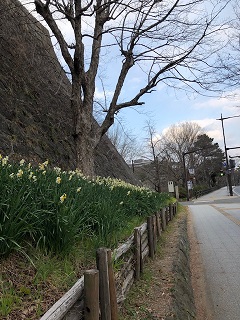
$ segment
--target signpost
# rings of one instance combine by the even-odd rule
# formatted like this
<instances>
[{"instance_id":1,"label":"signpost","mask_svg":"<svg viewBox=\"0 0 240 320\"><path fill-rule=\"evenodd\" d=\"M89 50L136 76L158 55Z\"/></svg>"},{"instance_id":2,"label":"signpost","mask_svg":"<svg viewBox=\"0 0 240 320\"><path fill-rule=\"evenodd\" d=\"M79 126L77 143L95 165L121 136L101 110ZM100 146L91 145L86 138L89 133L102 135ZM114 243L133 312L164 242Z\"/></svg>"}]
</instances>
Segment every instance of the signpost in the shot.
<instances>
[{"instance_id":1,"label":"signpost","mask_svg":"<svg viewBox=\"0 0 240 320\"><path fill-rule=\"evenodd\" d=\"M192 187L189 189L188 180L188 176L186 168L185 160L185 156L188 154L194 153L195 152L204 150L209 149L213 148L212 147L208 147L206 148L202 148L189 151L185 152L182 153L183 159L184 174L185 182L185 186L187 193L187 201L189 201L190 196L188 191L193 188ZM194 175L195 174L194 169L190 168L189 170L188 168L188 171L190 175ZM191 183L193 182L191 181L190 181ZM190 173L192 172L193 174ZM192 184L190 185L192 186Z\"/></svg>"},{"instance_id":2,"label":"signpost","mask_svg":"<svg viewBox=\"0 0 240 320\"><path fill-rule=\"evenodd\" d=\"M174 193L174 185L173 181L168 181L168 189L169 193Z\"/></svg>"},{"instance_id":3,"label":"signpost","mask_svg":"<svg viewBox=\"0 0 240 320\"><path fill-rule=\"evenodd\" d=\"M191 180L188 180L187 183L188 190L194 189L193 188L193 184Z\"/></svg>"}]
</instances>

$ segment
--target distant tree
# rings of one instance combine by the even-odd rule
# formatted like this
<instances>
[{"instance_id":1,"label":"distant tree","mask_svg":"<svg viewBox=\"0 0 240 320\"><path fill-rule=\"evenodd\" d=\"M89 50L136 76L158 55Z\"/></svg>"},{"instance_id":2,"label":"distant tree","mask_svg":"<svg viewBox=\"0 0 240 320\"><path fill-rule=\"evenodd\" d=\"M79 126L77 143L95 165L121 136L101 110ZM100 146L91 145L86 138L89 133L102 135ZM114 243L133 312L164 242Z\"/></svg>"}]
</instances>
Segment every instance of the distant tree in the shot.
<instances>
[{"instance_id":1,"label":"distant tree","mask_svg":"<svg viewBox=\"0 0 240 320\"><path fill-rule=\"evenodd\" d=\"M148 132L148 137L147 142L148 146L148 150L142 158L149 160L136 168L136 172L141 181L146 183L157 191L167 188L167 181L173 181L177 184L185 187L185 180L183 158L184 153L185 165L187 170L188 178L194 180L195 185L202 185L210 187L214 186L218 182L220 173L224 159L224 154L217 143L214 143L214 139L203 133L201 128L197 123L185 122L170 127L165 133L160 136L156 131L154 126L148 122L147 128ZM194 169L194 176L190 176L188 172L190 168Z\"/></svg>"},{"instance_id":2,"label":"distant tree","mask_svg":"<svg viewBox=\"0 0 240 320\"><path fill-rule=\"evenodd\" d=\"M145 175L145 180L148 180L150 184L154 187L155 191L160 192L161 192L161 159L162 161L160 149L161 139L157 133L154 125L149 121L148 120L146 128L145 128L147 132L147 144L146 153L144 157L144 158L148 160L148 164L144 166Z\"/></svg>"},{"instance_id":3,"label":"distant tree","mask_svg":"<svg viewBox=\"0 0 240 320\"><path fill-rule=\"evenodd\" d=\"M141 180L151 186L157 191L164 189L166 190L167 185L167 181L172 180L178 184L184 184L183 152L191 150L198 135L202 133L199 125L195 123L187 122L182 123L171 126L164 134L158 135L153 124L149 123L147 125L147 147L143 156L143 158L148 160L148 162L136 168L136 172ZM187 165L191 162L188 156L186 159Z\"/></svg>"},{"instance_id":4,"label":"distant tree","mask_svg":"<svg viewBox=\"0 0 240 320\"><path fill-rule=\"evenodd\" d=\"M108 137L119 153L125 160L127 163L131 163L132 160L137 158L140 154L140 149L141 149L136 137L132 135L130 131L126 129L122 126L122 125L118 124L111 127L107 134Z\"/></svg>"},{"instance_id":5,"label":"distant tree","mask_svg":"<svg viewBox=\"0 0 240 320\"><path fill-rule=\"evenodd\" d=\"M240 164L238 161L238 164L235 169L234 172L233 177L233 181L234 185L235 185L239 186L240 184Z\"/></svg>"},{"instance_id":6,"label":"distant tree","mask_svg":"<svg viewBox=\"0 0 240 320\"><path fill-rule=\"evenodd\" d=\"M202 133L202 129L197 123L191 122L186 122L171 126L162 137L162 153L168 165L168 171L170 171L173 178L179 185L180 181L183 186L185 178L184 174L183 153L189 152L193 147L196 141L198 136ZM189 168L191 163L191 156L187 155L185 158L185 163L187 168Z\"/></svg>"},{"instance_id":7,"label":"distant tree","mask_svg":"<svg viewBox=\"0 0 240 320\"><path fill-rule=\"evenodd\" d=\"M225 8L226 2L221 0L210 1L204 0L189 1L181 0L158 1L154 0L91 0L87 1L73 0L35 0L34 2L37 13L44 19L58 43L64 60L71 79L72 89L70 101L74 114L74 132L71 134L75 137L77 165L86 175L94 176L94 150L102 137L114 122L115 116L121 109L145 104L140 99L146 94L151 92L161 82L172 87L178 87L196 91L203 89L208 90L216 88L216 84L206 77L211 66L211 62L218 49L223 45L222 41L214 41L214 34L223 29L223 25L215 23L221 11ZM110 72L114 79L113 92L104 111L106 116L99 126L95 124L93 117L94 94L96 89L97 77L101 66L117 56L122 58L116 60L115 67ZM138 72L142 71L140 86L130 98L123 95L127 77L131 76L134 69ZM64 34L67 23L71 28L71 36L69 40Z\"/></svg>"},{"instance_id":8,"label":"distant tree","mask_svg":"<svg viewBox=\"0 0 240 320\"><path fill-rule=\"evenodd\" d=\"M142 183L158 192L161 192L161 161L159 151L159 145L160 141L156 132L154 125L149 121L144 129L146 130L147 136L145 140L145 144L143 143L141 148L138 153L138 157L132 158L133 160L132 166L135 174Z\"/></svg>"},{"instance_id":9,"label":"distant tree","mask_svg":"<svg viewBox=\"0 0 240 320\"><path fill-rule=\"evenodd\" d=\"M214 139L209 137L207 134L202 134L197 137L197 139L193 145L193 151L196 150L193 154L193 164L195 171L196 180L197 184L201 184L206 185L210 187L216 185L217 181L217 176L219 176L220 171L222 168L222 164L224 160L224 153L220 148L218 144L213 142Z\"/></svg>"}]
</instances>

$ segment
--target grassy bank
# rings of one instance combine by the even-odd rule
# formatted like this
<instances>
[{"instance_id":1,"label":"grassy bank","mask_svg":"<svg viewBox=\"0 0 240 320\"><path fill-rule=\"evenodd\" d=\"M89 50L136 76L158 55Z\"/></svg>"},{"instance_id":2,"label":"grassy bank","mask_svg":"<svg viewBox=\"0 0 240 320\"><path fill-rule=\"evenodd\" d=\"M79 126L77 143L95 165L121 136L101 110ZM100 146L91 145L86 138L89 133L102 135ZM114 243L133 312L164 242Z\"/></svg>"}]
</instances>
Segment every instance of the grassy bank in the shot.
<instances>
[{"instance_id":1,"label":"grassy bank","mask_svg":"<svg viewBox=\"0 0 240 320\"><path fill-rule=\"evenodd\" d=\"M1 159L0 182L0 220L0 255L6 255L15 250L24 250L27 243L40 248L48 252L61 253L70 251L79 239L90 237L95 238L98 245L112 246L116 244L123 230L137 217L143 217L167 204L170 200L168 194L158 194L148 189L131 185L115 179L98 177L93 180L85 178L78 170L66 172L59 168L49 169L47 161L34 168L23 160L18 164L10 164L7 157Z\"/></svg>"},{"instance_id":2,"label":"grassy bank","mask_svg":"<svg viewBox=\"0 0 240 320\"><path fill-rule=\"evenodd\" d=\"M27 313L27 319L35 319L54 303L80 276L83 270L89 267L93 262L96 248L102 246L113 248L121 241L129 236L135 226L140 225L146 217L172 201L168 194L159 194L148 189L128 184L116 179L98 177L91 179L84 177L80 171L63 171L59 168L50 168L47 161L34 167L23 160L18 163L10 163L8 157L0 158L0 245L1 267L0 315L5 319L10 319L22 318L22 312ZM31 309L27 308L30 303Z\"/></svg>"}]
</instances>

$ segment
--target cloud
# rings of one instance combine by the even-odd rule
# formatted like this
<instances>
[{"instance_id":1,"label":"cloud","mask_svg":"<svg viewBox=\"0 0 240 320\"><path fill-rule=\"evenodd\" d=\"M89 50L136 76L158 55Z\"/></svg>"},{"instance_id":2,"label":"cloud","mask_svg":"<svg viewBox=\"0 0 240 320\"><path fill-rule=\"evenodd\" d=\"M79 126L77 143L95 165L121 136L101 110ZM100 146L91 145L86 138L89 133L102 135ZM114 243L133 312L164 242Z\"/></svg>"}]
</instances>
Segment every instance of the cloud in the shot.
<instances>
[{"instance_id":1,"label":"cloud","mask_svg":"<svg viewBox=\"0 0 240 320\"><path fill-rule=\"evenodd\" d=\"M193 120L193 122L195 122L199 124L203 129L206 134L210 137L214 139L214 142L219 144L220 147L223 151L224 147L223 133L221 121L216 121L216 119L213 119L207 118L205 119L197 120ZM238 118L233 118L227 119L223 121L225 138L226 142L226 148L240 147L240 143L239 139L240 133L240 117ZM240 154L240 149L232 149L228 151L229 156L230 155Z\"/></svg>"},{"instance_id":2,"label":"cloud","mask_svg":"<svg viewBox=\"0 0 240 320\"><path fill-rule=\"evenodd\" d=\"M196 120L192 120L189 122L194 122L198 124L200 127L204 129L204 130L213 125L216 121L216 119L209 118L205 118L205 119Z\"/></svg>"},{"instance_id":3,"label":"cloud","mask_svg":"<svg viewBox=\"0 0 240 320\"><path fill-rule=\"evenodd\" d=\"M96 99L103 99L112 97L114 93L113 91L108 90L102 91L104 90L99 90L99 89L97 86L95 90L94 97Z\"/></svg>"},{"instance_id":4,"label":"cloud","mask_svg":"<svg viewBox=\"0 0 240 320\"><path fill-rule=\"evenodd\" d=\"M158 133L155 133L152 139L153 143L156 143L160 141L162 137L163 136Z\"/></svg>"},{"instance_id":5,"label":"cloud","mask_svg":"<svg viewBox=\"0 0 240 320\"><path fill-rule=\"evenodd\" d=\"M214 142L220 144L218 145L222 145L222 142L223 136L221 131L217 129L213 130L210 130L206 131L206 134L210 137L214 139Z\"/></svg>"},{"instance_id":6,"label":"cloud","mask_svg":"<svg viewBox=\"0 0 240 320\"><path fill-rule=\"evenodd\" d=\"M206 118L207 119L194 120L190 120L188 121L187 122L195 123L197 123L203 130L204 128L204 132L206 132L208 130L208 126L210 129L214 123L215 121L216 123L216 119ZM162 132L163 132L164 135L168 130L171 127L169 126L170 127L165 127ZM185 121L181 121L176 124L176 125L180 124L185 123L186 121Z\"/></svg>"},{"instance_id":7,"label":"cloud","mask_svg":"<svg viewBox=\"0 0 240 320\"><path fill-rule=\"evenodd\" d=\"M238 112L237 108L240 104L240 89L237 89L231 92L227 93L226 93L225 97L219 98L210 98L200 102L193 104L194 109L210 109L208 108L215 109L219 109L223 111L221 112L231 112L231 114L235 112ZM239 106L239 111L240 111L240 107Z\"/></svg>"},{"instance_id":8,"label":"cloud","mask_svg":"<svg viewBox=\"0 0 240 320\"><path fill-rule=\"evenodd\" d=\"M214 139L213 143L218 143L221 149L224 150L224 146L223 133L222 128L221 121L216 121L216 119L214 118L206 118L204 119L197 119L189 121L189 122L193 122L198 124L209 137ZM239 139L240 133L240 117L238 118L232 118L224 120L224 127L226 143L227 148L238 147L240 147L240 143ZM240 154L240 149L233 149L228 151L228 155L233 155ZM170 127L165 127L162 131L163 136L166 133L169 128ZM186 121L183 121L179 123L182 123Z\"/></svg>"}]
</instances>

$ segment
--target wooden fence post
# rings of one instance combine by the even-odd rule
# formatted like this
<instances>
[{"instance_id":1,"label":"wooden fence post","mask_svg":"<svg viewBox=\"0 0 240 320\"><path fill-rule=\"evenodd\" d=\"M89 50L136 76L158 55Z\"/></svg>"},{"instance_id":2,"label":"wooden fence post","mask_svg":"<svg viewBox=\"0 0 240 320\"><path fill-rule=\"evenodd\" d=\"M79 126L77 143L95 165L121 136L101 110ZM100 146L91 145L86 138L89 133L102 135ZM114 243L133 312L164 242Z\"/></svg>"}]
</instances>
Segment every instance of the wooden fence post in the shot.
<instances>
[{"instance_id":1,"label":"wooden fence post","mask_svg":"<svg viewBox=\"0 0 240 320\"><path fill-rule=\"evenodd\" d=\"M109 281L110 300L111 310L111 320L118 320L118 312L117 299L116 290L115 279L112 262L112 256L111 251L109 248L107 251L108 263Z\"/></svg>"},{"instance_id":2,"label":"wooden fence post","mask_svg":"<svg viewBox=\"0 0 240 320\"><path fill-rule=\"evenodd\" d=\"M99 320L99 271L94 269L93 270L89 270L85 271L84 276L84 319L87 320Z\"/></svg>"},{"instance_id":3,"label":"wooden fence post","mask_svg":"<svg viewBox=\"0 0 240 320\"><path fill-rule=\"evenodd\" d=\"M167 230L166 229L166 208L162 208L161 210L161 214L162 226L163 231Z\"/></svg>"},{"instance_id":4,"label":"wooden fence post","mask_svg":"<svg viewBox=\"0 0 240 320\"><path fill-rule=\"evenodd\" d=\"M153 258L154 258L154 247L153 230L153 220L152 216L148 216L150 217L147 217L147 221L148 235L149 254L150 257Z\"/></svg>"},{"instance_id":5,"label":"wooden fence post","mask_svg":"<svg viewBox=\"0 0 240 320\"><path fill-rule=\"evenodd\" d=\"M157 233L158 239L161 235L161 225L160 218L160 214L158 211L156 214L156 219L157 229Z\"/></svg>"},{"instance_id":6,"label":"wooden fence post","mask_svg":"<svg viewBox=\"0 0 240 320\"><path fill-rule=\"evenodd\" d=\"M174 205L174 217L177 213L177 202L175 202Z\"/></svg>"},{"instance_id":7,"label":"wooden fence post","mask_svg":"<svg viewBox=\"0 0 240 320\"><path fill-rule=\"evenodd\" d=\"M138 280L140 279L141 267L141 233L139 228L134 228L134 247L135 265L135 276L136 280Z\"/></svg>"},{"instance_id":8,"label":"wooden fence post","mask_svg":"<svg viewBox=\"0 0 240 320\"><path fill-rule=\"evenodd\" d=\"M168 224L168 206L167 206L163 209L165 209L165 221L167 227Z\"/></svg>"},{"instance_id":9,"label":"wooden fence post","mask_svg":"<svg viewBox=\"0 0 240 320\"><path fill-rule=\"evenodd\" d=\"M111 320L111 312L110 301L109 280L108 264L107 249L105 248L99 248L97 251L96 261L97 263L97 267L99 271L99 292L100 302L101 320Z\"/></svg>"},{"instance_id":10,"label":"wooden fence post","mask_svg":"<svg viewBox=\"0 0 240 320\"><path fill-rule=\"evenodd\" d=\"M166 224L167 226L170 220L170 215L169 204L166 208Z\"/></svg>"},{"instance_id":11,"label":"wooden fence post","mask_svg":"<svg viewBox=\"0 0 240 320\"><path fill-rule=\"evenodd\" d=\"M170 204L169 206L170 220L170 222L173 218L173 204Z\"/></svg>"},{"instance_id":12,"label":"wooden fence post","mask_svg":"<svg viewBox=\"0 0 240 320\"><path fill-rule=\"evenodd\" d=\"M156 216L154 215L152 216L153 226L153 240L154 254L156 253L157 247L157 229L156 220Z\"/></svg>"}]
</instances>

